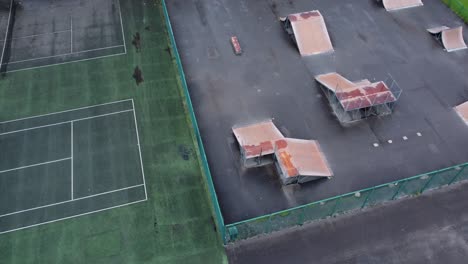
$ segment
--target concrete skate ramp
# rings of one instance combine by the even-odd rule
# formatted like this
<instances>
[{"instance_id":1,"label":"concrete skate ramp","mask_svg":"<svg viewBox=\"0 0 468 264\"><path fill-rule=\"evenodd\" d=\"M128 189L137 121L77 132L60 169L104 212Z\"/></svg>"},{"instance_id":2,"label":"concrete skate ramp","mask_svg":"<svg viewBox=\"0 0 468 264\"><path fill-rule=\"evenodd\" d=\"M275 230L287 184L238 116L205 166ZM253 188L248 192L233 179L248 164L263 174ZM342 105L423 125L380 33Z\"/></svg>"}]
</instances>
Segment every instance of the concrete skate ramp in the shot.
<instances>
[{"instance_id":1,"label":"concrete skate ramp","mask_svg":"<svg viewBox=\"0 0 468 264\"><path fill-rule=\"evenodd\" d=\"M382 0L382 3L384 7L387 11L394 11L402 9L420 6L424 5L423 4L421 0Z\"/></svg>"},{"instance_id":2,"label":"concrete skate ramp","mask_svg":"<svg viewBox=\"0 0 468 264\"><path fill-rule=\"evenodd\" d=\"M246 159L257 157L274 153L274 142L284 137L271 120L269 120L249 125L237 127L233 127L232 130L240 146L245 154Z\"/></svg>"},{"instance_id":3,"label":"concrete skate ramp","mask_svg":"<svg viewBox=\"0 0 468 264\"><path fill-rule=\"evenodd\" d=\"M350 81L339 74L335 72L331 72L333 73L330 73L319 75L315 77L317 81L327 88L335 92L338 90L343 90L352 89L356 87L356 84Z\"/></svg>"},{"instance_id":4,"label":"concrete skate ramp","mask_svg":"<svg viewBox=\"0 0 468 264\"><path fill-rule=\"evenodd\" d=\"M368 79L364 79L356 82L353 83L357 86L371 85L372 84Z\"/></svg>"},{"instance_id":5,"label":"concrete skate ramp","mask_svg":"<svg viewBox=\"0 0 468 264\"><path fill-rule=\"evenodd\" d=\"M427 29L428 32L434 36L437 40L441 42L445 50L449 52L455 51L468 48L463 38L463 27L461 26L452 29L445 26L440 26L442 27L438 27Z\"/></svg>"},{"instance_id":6,"label":"concrete skate ramp","mask_svg":"<svg viewBox=\"0 0 468 264\"><path fill-rule=\"evenodd\" d=\"M291 23L294 34L295 39L300 53L303 56L313 55L333 51L333 49L325 23L323 17L319 11L311 11L307 12L299 13L288 15L288 19Z\"/></svg>"},{"instance_id":7,"label":"concrete skate ramp","mask_svg":"<svg viewBox=\"0 0 468 264\"><path fill-rule=\"evenodd\" d=\"M352 82L335 72L316 76L315 79L324 87L334 92L336 97L339 101L345 111L348 111L397 101L396 98L385 83L381 81L373 83L366 79L356 82Z\"/></svg>"},{"instance_id":8,"label":"concrete skate ramp","mask_svg":"<svg viewBox=\"0 0 468 264\"><path fill-rule=\"evenodd\" d=\"M468 102L463 103L455 107L454 108L458 115L462 118L466 125L467 124L468 126Z\"/></svg>"},{"instance_id":9,"label":"concrete skate ramp","mask_svg":"<svg viewBox=\"0 0 468 264\"><path fill-rule=\"evenodd\" d=\"M317 141L313 140L307 140L286 138L277 141L275 144L276 148L275 154L278 165L281 169L282 173L286 178L303 177L331 177L333 174ZM313 179L306 179L301 181L303 182L308 181Z\"/></svg>"}]
</instances>

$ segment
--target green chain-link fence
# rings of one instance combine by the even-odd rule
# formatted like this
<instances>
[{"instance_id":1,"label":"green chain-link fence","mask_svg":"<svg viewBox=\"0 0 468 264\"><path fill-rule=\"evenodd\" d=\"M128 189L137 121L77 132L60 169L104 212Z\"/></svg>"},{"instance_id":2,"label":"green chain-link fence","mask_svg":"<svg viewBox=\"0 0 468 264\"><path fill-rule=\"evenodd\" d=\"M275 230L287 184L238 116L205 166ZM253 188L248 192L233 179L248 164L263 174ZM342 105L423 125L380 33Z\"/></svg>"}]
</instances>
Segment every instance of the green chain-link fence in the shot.
<instances>
[{"instance_id":1,"label":"green chain-link fence","mask_svg":"<svg viewBox=\"0 0 468 264\"><path fill-rule=\"evenodd\" d=\"M165 1L161 0L163 12L165 17L168 34L169 35L174 57L178 70L181 84L185 99L186 108L189 113L191 123L193 127L197 144L200 161L202 165L203 173L206 179L206 185L210 198L214 212L215 220L217 228L220 232L221 237L226 244L225 237L226 239L224 222L219 205L208 164L206 156L195 115L189 93L183 68L170 21Z\"/></svg>"},{"instance_id":2,"label":"green chain-link fence","mask_svg":"<svg viewBox=\"0 0 468 264\"><path fill-rule=\"evenodd\" d=\"M441 0L450 8L467 23L468 23L468 0Z\"/></svg>"},{"instance_id":3,"label":"green chain-link fence","mask_svg":"<svg viewBox=\"0 0 468 264\"><path fill-rule=\"evenodd\" d=\"M243 221L232 224L226 225L226 237L225 241L232 242L267 233L298 225L302 225L306 222L322 219L354 210L374 205L406 196L417 195L429 190L464 180L468 179L468 163L464 164L392 182L323 200L289 209Z\"/></svg>"}]
</instances>

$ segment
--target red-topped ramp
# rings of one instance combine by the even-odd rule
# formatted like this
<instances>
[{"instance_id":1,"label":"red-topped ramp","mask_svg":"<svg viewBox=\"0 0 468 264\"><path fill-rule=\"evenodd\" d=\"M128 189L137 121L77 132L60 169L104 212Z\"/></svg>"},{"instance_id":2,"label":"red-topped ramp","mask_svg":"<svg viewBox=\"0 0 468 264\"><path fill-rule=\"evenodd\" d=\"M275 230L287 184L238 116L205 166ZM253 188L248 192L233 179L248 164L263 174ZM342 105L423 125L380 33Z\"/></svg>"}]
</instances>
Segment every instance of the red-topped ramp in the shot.
<instances>
[{"instance_id":1,"label":"red-topped ramp","mask_svg":"<svg viewBox=\"0 0 468 264\"><path fill-rule=\"evenodd\" d=\"M357 82L352 82L335 72L315 76L315 79L322 85L334 93L345 111L348 111L397 101L397 99L388 87L383 81L372 83L365 79Z\"/></svg>"},{"instance_id":2,"label":"red-topped ramp","mask_svg":"<svg viewBox=\"0 0 468 264\"><path fill-rule=\"evenodd\" d=\"M319 54L333 51L333 47L323 17L319 11L315 10L306 12L291 14L284 18L279 18L284 24L285 30L290 33L298 48L301 55L304 56Z\"/></svg>"},{"instance_id":3,"label":"red-topped ramp","mask_svg":"<svg viewBox=\"0 0 468 264\"><path fill-rule=\"evenodd\" d=\"M461 26L455 28L451 28L444 26L440 26L442 27L438 27L427 29L429 33L436 37L436 39L440 41L446 51L449 52L465 49L468 48L463 38L463 27Z\"/></svg>"},{"instance_id":4,"label":"red-topped ramp","mask_svg":"<svg viewBox=\"0 0 468 264\"><path fill-rule=\"evenodd\" d=\"M283 184L302 183L321 178L334 176L329 166L325 156L320 147L318 141L286 138L275 141L276 149L275 154L277 163L276 166Z\"/></svg>"},{"instance_id":5,"label":"red-topped ramp","mask_svg":"<svg viewBox=\"0 0 468 264\"><path fill-rule=\"evenodd\" d=\"M232 128L233 133L240 147L241 158L245 166L248 167L259 166L273 162L271 155L274 153L274 142L284 137L271 120L265 121L243 126L237 126Z\"/></svg>"}]
</instances>

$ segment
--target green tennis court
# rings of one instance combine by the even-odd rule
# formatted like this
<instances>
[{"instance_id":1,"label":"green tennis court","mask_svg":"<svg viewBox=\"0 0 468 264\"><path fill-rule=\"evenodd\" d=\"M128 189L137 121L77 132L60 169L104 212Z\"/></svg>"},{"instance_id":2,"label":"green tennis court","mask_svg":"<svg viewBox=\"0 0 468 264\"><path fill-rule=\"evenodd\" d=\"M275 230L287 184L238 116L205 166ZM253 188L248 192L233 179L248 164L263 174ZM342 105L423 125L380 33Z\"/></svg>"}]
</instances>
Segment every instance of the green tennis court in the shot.
<instances>
[{"instance_id":1,"label":"green tennis court","mask_svg":"<svg viewBox=\"0 0 468 264\"><path fill-rule=\"evenodd\" d=\"M0 46L2 70L10 72L19 70L39 68L47 66L125 54L127 50L125 43L120 0L84 0L80 1L70 0L52 1L18 0L3 0L5 6L0 6Z\"/></svg>"},{"instance_id":2,"label":"green tennis court","mask_svg":"<svg viewBox=\"0 0 468 264\"><path fill-rule=\"evenodd\" d=\"M4 70L0 76L0 172L0 230L0 263L16 264L35 263L111 263L116 264L149 263L226 263L226 258L215 225L199 162L196 143L184 104L185 100L166 29L166 23L160 1L104 0L71 0L17 1L23 4L17 8L9 45L5 49ZM11 0L0 1L0 32L6 33ZM71 50L73 42L73 52L91 49L100 49L95 51L36 60L36 58L65 54ZM144 82L136 84L133 74L137 65L141 70ZM133 43L138 32L141 37L138 51ZM22 63L13 63L18 60L29 60Z\"/></svg>"},{"instance_id":3,"label":"green tennis court","mask_svg":"<svg viewBox=\"0 0 468 264\"><path fill-rule=\"evenodd\" d=\"M98 105L67 111L0 123L0 148L4 154L0 160L0 233L4 233L113 208L140 202L147 200L133 100Z\"/></svg>"}]
</instances>

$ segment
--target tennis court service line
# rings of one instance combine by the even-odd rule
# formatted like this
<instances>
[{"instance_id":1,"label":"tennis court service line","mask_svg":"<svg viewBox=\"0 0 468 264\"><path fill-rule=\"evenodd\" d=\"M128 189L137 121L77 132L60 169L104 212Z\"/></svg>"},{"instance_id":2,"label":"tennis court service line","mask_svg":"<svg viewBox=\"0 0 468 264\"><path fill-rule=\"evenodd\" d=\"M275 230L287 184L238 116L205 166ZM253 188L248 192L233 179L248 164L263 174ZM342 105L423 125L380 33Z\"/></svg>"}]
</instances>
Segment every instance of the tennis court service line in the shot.
<instances>
[{"instance_id":1,"label":"tennis court service line","mask_svg":"<svg viewBox=\"0 0 468 264\"><path fill-rule=\"evenodd\" d=\"M54 203L22 210L17 211L0 215L0 218L3 217L12 215L26 212L41 209L58 205L72 202L91 198L104 195L113 193L130 189L132 189L145 186L142 184L137 184L139 185L130 186L114 190L104 192L86 196L77 198L72 200L68 200L60 202Z\"/></svg>"},{"instance_id":2,"label":"tennis court service line","mask_svg":"<svg viewBox=\"0 0 468 264\"><path fill-rule=\"evenodd\" d=\"M94 57L82 59L68 61L66 62L56 63L39 66L30 67L17 69L15 70L9 70L7 71L8 73L17 72L28 70L39 69L54 66L62 65L71 64L79 62L89 61L94 60L107 58L124 55L127 53L123 52L121 53L119 53L108 55Z\"/></svg>"},{"instance_id":3,"label":"tennis court service line","mask_svg":"<svg viewBox=\"0 0 468 264\"><path fill-rule=\"evenodd\" d=\"M72 157L66 157L68 158L64 158L50 161L28 165L15 168L4 170L0 171L0 175L2 173L18 170L19 170L27 168L39 166L47 164L59 162L72 159L70 158Z\"/></svg>"},{"instance_id":4,"label":"tennis court service line","mask_svg":"<svg viewBox=\"0 0 468 264\"><path fill-rule=\"evenodd\" d=\"M63 56L67 56L79 54L92 52L102 50L111 49L120 47L124 47L124 45L114 45L116 46L111 46L99 48L92 49L79 51L75 52L69 52L55 55L40 57L22 60L20 60L8 62L8 64L12 64L26 62L38 60L45 59L53 58Z\"/></svg>"},{"instance_id":5,"label":"tennis court service line","mask_svg":"<svg viewBox=\"0 0 468 264\"><path fill-rule=\"evenodd\" d=\"M47 116L64 113L87 109L102 106L108 105L121 103L125 102L129 102L133 100L134 99L126 99L122 100L111 102L104 103L93 105L72 109L56 112L38 115L27 117L10 120L1 122L0 123L1 124L11 123L12 122L19 121L36 118L40 117Z\"/></svg>"},{"instance_id":6,"label":"tennis court service line","mask_svg":"<svg viewBox=\"0 0 468 264\"><path fill-rule=\"evenodd\" d=\"M62 124L66 124L74 122L78 122L80 121L92 119L107 116L114 115L127 112L131 112L135 110L132 109L128 109L130 110L124 110L110 113L92 116L84 118L70 120L68 121L59 122L51 124L39 126L23 129L0 133L0 136L10 134L21 132L38 129L43 128L60 125Z\"/></svg>"},{"instance_id":7,"label":"tennis court service line","mask_svg":"<svg viewBox=\"0 0 468 264\"><path fill-rule=\"evenodd\" d=\"M35 34L30 35L22 36L11 38L9 39L11 40L15 40L28 38L32 38L41 36L57 34L70 32L70 30L58 30L60 31L49 32L45 33ZM3 38L0 42L4 42L6 40L4 39Z\"/></svg>"},{"instance_id":8,"label":"tennis court service line","mask_svg":"<svg viewBox=\"0 0 468 264\"><path fill-rule=\"evenodd\" d=\"M0 234L3 234L21 230L42 225L56 222L64 220L70 219L87 215L117 208L123 207L125 206L134 204L147 201L147 199L142 199L144 200L140 200L127 203L119 205L101 209L84 213L79 214L61 218L55 219L56 220L47 221L18 228L12 229L6 231L0 232Z\"/></svg>"},{"instance_id":9,"label":"tennis court service line","mask_svg":"<svg viewBox=\"0 0 468 264\"><path fill-rule=\"evenodd\" d=\"M10 3L10 7L8 19L7 29L5 34L5 38L4 39L6 40L8 36L10 26L10 22L11 14L13 7L13 0L11 0ZM2 53L0 59L0 69L3 63L3 59L6 46L7 42L8 41L5 41L3 46Z\"/></svg>"}]
</instances>

